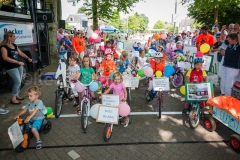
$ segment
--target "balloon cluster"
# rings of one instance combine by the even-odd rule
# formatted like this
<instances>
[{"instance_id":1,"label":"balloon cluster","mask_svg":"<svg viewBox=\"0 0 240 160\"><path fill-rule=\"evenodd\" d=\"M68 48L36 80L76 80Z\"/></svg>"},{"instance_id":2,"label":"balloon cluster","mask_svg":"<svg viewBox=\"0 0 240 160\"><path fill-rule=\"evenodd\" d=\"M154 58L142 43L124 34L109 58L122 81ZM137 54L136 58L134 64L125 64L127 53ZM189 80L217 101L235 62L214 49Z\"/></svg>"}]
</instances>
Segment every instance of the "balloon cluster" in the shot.
<instances>
[{"instance_id":1,"label":"balloon cluster","mask_svg":"<svg viewBox=\"0 0 240 160\"><path fill-rule=\"evenodd\" d=\"M47 111L46 116L47 118L51 118L53 116L53 112L51 107L46 107Z\"/></svg>"},{"instance_id":2,"label":"balloon cluster","mask_svg":"<svg viewBox=\"0 0 240 160\"><path fill-rule=\"evenodd\" d=\"M139 69L138 72L138 77L142 77L144 76L148 77L152 77L154 73L153 74L153 69L151 67L147 67L143 69ZM171 76L174 72L174 70L173 66L169 65L167 65L164 69L164 75L167 77ZM161 77L163 73L160 71L156 71L155 75L156 75L157 78Z\"/></svg>"},{"instance_id":3,"label":"balloon cluster","mask_svg":"<svg viewBox=\"0 0 240 160\"><path fill-rule=\"evenodd\" d=\"M89 41L92 43L96 42L94 43L100 43L101 41L101 37L99 36L100 32L99 30L95 30L92 34L90 38L89 36Z\"/></svg>"},{"instance_id":4,"label":"balloon cluster","mask_svg":"<svg viewBox=\"0 0 240 160\"><path fill-rule=\"evenodd\" d=\"M81 92L83 92L85 88L82 84L81 86L81 84L79 81L75 83L75 90L80 93ZM97 91L99 86L97 82L93 81L95 82L92 82L89 86L90 91L95 92Z\"/></svg>"}]
</instances>

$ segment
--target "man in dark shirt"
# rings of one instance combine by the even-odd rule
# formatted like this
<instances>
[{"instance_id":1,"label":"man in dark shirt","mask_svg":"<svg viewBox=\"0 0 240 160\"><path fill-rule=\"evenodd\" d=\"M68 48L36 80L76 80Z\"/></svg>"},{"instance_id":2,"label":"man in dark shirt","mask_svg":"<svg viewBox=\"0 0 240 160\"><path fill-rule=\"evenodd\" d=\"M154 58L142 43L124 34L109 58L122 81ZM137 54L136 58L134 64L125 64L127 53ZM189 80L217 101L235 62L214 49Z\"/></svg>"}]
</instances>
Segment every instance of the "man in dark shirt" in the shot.
<instances>
[{"instance_id":1,"label":"man in dark shirt","mask_svg":"<svg viewBox=\"0 0 240 160\"><path fill-rule=\"evenodd\" d=\"M218 50L217 57L218 62L221 62L222 56L219 52L221 47L222 43L220 40L220 36L221 34L220 33L216 35L216 39L217 41L213 46L211 50L211 52L217 52Z\"/></svg>"}]
</instances>

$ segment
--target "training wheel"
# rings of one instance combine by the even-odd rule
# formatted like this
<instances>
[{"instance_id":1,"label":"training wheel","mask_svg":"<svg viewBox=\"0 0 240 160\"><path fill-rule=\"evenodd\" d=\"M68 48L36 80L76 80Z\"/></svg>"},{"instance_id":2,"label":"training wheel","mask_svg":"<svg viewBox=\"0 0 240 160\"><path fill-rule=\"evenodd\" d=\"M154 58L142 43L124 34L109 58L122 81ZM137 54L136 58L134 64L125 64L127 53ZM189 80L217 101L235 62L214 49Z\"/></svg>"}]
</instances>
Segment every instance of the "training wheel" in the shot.
<instances>
[{"instance_id":1,"label":"training wheel","mask_svg":"<svg viewBox=\"0 0 240 160\"><path fill-rule=\"evenodd\" d=\"M232 149L236 152L240 152L240 136L236 134L232 134L230 140L230 144Z\"/></svg>"},{"instance_id":2,"label":"training wheel","mask_svg":"<svg viewBox=\"0 0 240 160\"><path fill-rule=\"evenodd\" d=\"M214 119L210 117L206 117L204 120L204 125L205 129L209 131L210 132L214 131L216 128L216 124Z\"/></svg>"}]
</instances>

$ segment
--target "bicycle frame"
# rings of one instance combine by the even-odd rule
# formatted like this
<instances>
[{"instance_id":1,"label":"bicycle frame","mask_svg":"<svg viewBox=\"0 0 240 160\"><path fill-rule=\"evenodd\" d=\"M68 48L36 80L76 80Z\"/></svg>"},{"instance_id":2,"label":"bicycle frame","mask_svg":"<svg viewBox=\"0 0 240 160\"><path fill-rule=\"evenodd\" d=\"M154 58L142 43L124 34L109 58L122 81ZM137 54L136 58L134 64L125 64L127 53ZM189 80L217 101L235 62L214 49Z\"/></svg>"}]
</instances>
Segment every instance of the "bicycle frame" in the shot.
<instances>
[{"instance_id":1,"label":"bicycle frame","mask_svg":"<svg viewBox=\"0 0 240 160\"><path fill-rule=\"evenodd\" d=\"M161 119L161 108L164 103L164 101L163 94L164 94L162 89L160 88L158 92L157 90L157 101L159 109L159 119ZM161 101L161 105L160 106L159 101Z\"/></svg>"},{"instance_id":2,"label":"bicycle frame","mask_svg":"<svg viewBox=\"0 0 240 160\"><path fill-rule=\"evenodd\" d=\"M81 111L82 109L82 105L83 103L87 103L87 107L88 105L87 110L88 115L86 116L89 116L90 108L90 101L91 97L89 87L87 86L85 86L83 100L82 98L81 105Z\"/></svg>"}]
</instances>

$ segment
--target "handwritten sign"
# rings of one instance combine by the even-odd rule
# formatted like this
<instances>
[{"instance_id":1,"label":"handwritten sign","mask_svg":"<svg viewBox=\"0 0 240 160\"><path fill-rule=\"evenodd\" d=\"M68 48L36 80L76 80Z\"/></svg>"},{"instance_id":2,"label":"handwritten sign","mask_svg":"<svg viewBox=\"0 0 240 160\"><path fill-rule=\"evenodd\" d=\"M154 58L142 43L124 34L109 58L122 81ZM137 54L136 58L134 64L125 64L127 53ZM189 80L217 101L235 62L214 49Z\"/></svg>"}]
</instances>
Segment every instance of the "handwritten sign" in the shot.
<instances>
[{"instance_id":1,"label":"handwritten sign","mask_svg":"<svg viewBox=\"0 0 240 160\"><path fill-rule=\"evenodd\" d=\"M213 56L211 55L203 55L204 62L203 65L202 70L209 71L213 70L212 69L211 66L212 68ZM194 63L192 63L192 68L194 68ZM195 57L195 53L193 56L193 60Z\"/></svg>"},{"instance_id":2,"label":"handwritten sign","mask_svg":"<svg viewBox=\"0 0 240 160\"><path fill-rule=\"evenodd\" d=\"M119 114L119 107L110 107L101 105L99 106L98 115L96 121L96 122L109 123L114 124L118 124Z\"/></svg>"},{"instance_id":3,"label":"handwritten sign","mask_svg":"<svg viewBox=\"0 0 240 160\"><path fill-rule=\"evenodd\" d=\"M15 123L11 125L8 129L8 134L12 143L14 149L24 140L23 137L20 127L18 123L19 122L15 122Z\"/></svg>"},{"instance_id":4,"label":"handwritten sign","mask_svg":"<svg viewBox=\"0 0 240 160\"><path fill-rule=\"evenodd\" d=\"M109 94L102 94L102 104L106 106L115 107L119 105L120 103L120 96L119 95Z\"/></svg>"},{"instance_id":5,"label":"handwritten sign","mask_svg":"<svg viewBox=\"0 0 240 160\"><path fill-rule=\"evenodd\" d=\"M123 77L123 83L125 86L126 87L132 87L137 88L139 85L139 78L131 76L132 75L126 75L124 76Z\"/></svg>"},{"instance_id":6,"label":"handwritten sign","mask_svg":"<svg viewBox=\"0 0 240 160\"><path fill-rule=\"evenodd\" d=\"M228 113L221 109L214 107L213 108L213 117L215 118L223 124L237 133L240 134L240 124L238 120L234 117Z\"/></svg>"},{"instance_id":7,"label":"handwritten sign","mask_svg":"<svg viewBox=\"0 0 240 160\"><path fill-rule=\"evenodd\" d=\"M164 91L169 91L170 90L169 83L169 78L165 77L160 77L162 78L153 78L153 87L154 91L159 91L159 89L162 89Z\"/></svg>"}]
</instances>

